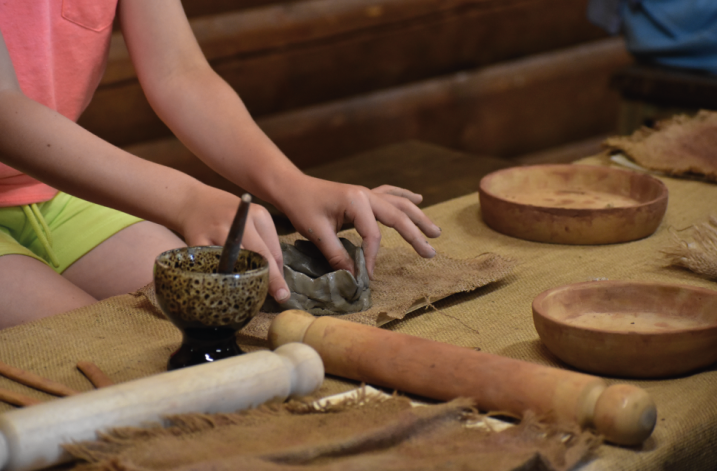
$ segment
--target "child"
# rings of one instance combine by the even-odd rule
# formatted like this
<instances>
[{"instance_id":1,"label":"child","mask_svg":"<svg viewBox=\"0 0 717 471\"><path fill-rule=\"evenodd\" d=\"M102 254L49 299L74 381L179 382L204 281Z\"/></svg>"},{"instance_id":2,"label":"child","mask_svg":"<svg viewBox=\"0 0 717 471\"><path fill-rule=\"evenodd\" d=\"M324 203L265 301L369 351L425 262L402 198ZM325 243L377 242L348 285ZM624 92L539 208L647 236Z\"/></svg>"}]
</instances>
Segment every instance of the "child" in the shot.
<instances>
[{"instance_id":1,"label":"child","mask_svg":"<svg viewBox=\"0 0 717 471\"><path fill-rule=\"evenodd\" d=\"M362 237L368 271L372 273L381 238L376 220L396 229L424 258L436 254L423 235L436 238L441 232L416 206L422 196L400 188L384 186L372 190L312 178L301 173L259 129L234 91L210 68L194 37L179 0L5 0L0 8L0 139L0 328L71 310L114 295L130 292L151 282L153 261L160 252L184 245L223 245L238 205L239 197L203 184L184 173L137 158L87 132L75 123L91 98L104 70L115 11L119 17L125 39L144 92L156 113L188 148L223 176L284 212L301 234L317 244L334 268L354 269L336 234L344 222L352 222ZM270 262L270 295L283 302L289 294L281 272L282 257L273 221L264 207L252 205L242 245L267 257Z\"/></svg>"}]
</instances>

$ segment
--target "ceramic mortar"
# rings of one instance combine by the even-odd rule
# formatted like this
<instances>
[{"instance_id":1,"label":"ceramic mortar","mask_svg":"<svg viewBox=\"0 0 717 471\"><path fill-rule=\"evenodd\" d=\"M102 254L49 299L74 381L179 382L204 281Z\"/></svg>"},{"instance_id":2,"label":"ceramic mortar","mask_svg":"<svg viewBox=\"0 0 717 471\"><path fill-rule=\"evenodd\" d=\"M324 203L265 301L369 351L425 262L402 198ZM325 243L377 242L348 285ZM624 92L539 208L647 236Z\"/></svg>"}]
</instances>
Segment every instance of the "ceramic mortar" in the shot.
<instances>
[{"instance_id":1,"label":"ceramic mortar","mask_svg":"<svg viewBox=\"0 0 717 471\"><path fill-rule=\"evenodd\" d=\"M182 331L183 337L182 345L170 358L168 365L169 370L216 360L243 353L236 344L235 333L247 324L258 312L268 292L268 261L258 253L242 249L239 253L232 274L218 274L217 269L223 247L204 246L174 249L160 254L154 263L154 278L157 301L164 314Z\"/></svg>"}]
</instances>

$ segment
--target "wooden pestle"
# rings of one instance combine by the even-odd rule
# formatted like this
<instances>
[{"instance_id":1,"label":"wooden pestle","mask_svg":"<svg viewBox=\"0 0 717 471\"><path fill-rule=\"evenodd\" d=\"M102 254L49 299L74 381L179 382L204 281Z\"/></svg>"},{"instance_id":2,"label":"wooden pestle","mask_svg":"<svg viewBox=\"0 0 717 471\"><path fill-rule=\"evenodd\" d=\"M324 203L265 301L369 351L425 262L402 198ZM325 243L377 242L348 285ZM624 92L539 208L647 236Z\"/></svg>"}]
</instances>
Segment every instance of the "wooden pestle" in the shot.
<instances>
[{"instance_id":1,"label":"wooden pestle","mask_svg":"<svg viewBox=\"0 0 717 471\"><path fill-rule=\"evenodd\" d=\"M330 316L316 317L303 311L289 310L278 315L270 325L269 340L274 347L291 342L302 342L314 348L322 358L327 373L444 401L463 396L474 399L478 408L487 411L503 411L521 415L527 410L558 422L570 422L595 429L609 441L621 445L637 445L649 437L656 423L656 407L647 392L636 386L621 384L608 387L603 379L585 374L544 366L342 320Z\"/></svg>"},{"instance_id":2,"label":"wooden pestle","mask_svg":"<svg viewBox=\"0 0 717 471\"><path fill-rule=\"evenodd\" d=\"M324 373L322 362L315 351L306 345L295 343L279 347L275 352L259 351L160 374L4 413L0 417L0 469L20 471L40 469L67 461L71 457L62 449L61 444L96 439L96 432L124 426L139 426L149 423L162 421L164 416L193 412L206 413L229 412L254 407L271 400L283 400L290 396L305 396L316 390L323 383Z\"/></svg>"},{"instance_id":3,"label":"wooden pestle","mask_svg":"<svg viewBox=\"0 0 717 471\"><path fill-rule=\"evenodd\" d=\"M59 396L70 396L80 393L64 385L40 376L31 372L22 370L4 363L0 362L0 375L4 376L19 383L23 384L47 393Z\"/></svg>"},{"instance_id":4,"label":"wooden pestle","mask_svg":"<svg viewBox=\"0 0 717 471\"><path fill-rule=\"evenodd\" d=\"M224 274L232 274L241 248L241 244L249 209L252 199L251 194L245 193L241 197L237 212L231 226L218 264L217 273Z\"/></svg>"}]
</instances>

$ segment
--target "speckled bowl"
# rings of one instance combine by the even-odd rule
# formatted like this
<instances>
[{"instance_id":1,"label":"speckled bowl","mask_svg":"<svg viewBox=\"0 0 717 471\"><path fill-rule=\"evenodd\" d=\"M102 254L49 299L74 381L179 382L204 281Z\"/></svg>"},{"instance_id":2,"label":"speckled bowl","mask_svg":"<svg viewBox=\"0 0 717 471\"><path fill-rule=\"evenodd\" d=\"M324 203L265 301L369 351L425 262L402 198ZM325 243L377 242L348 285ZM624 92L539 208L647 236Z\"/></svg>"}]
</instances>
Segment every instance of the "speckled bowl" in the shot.
<instances>
[{"instance_id":1,"label":"speckled bowl","mask_svg":"<svg viewBox=\"0 0 717 471\"><path fill-rule=\"evenodd\" d=\"M259 311L268 293L269 267L267 260L258 253L241 249L232 274L220 274L216 272L223 247L206 246L174 249L160 254L154 263L154 277L156 296L160 307L165 314L183 333L182 346L170 357L169 370L215 360L242 353L236 344L234 334L248 323Z\"/></svg>"}]
</instances>

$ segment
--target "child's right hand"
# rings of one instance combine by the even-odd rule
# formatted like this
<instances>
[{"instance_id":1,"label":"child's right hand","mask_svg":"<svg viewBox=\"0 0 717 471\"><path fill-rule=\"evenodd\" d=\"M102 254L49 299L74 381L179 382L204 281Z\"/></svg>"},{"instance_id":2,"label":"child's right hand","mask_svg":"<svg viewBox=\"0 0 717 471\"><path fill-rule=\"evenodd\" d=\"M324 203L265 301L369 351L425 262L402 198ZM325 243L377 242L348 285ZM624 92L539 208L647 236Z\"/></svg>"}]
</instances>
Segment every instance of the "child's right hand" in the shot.
<instances>
[{"instance_id":1,"label":"child's right hand","mask_svg":"<svg viewBox=\"0 0 717 471\"><path fill-rule=\"evenodd\" d=\"M193 246L213 245L224 246L239 205L239 198L226 192L205 186L199 188L194 195L188 195L184 206L179 229L188 245ZM276 229L270 214L263 206L251 204L242 240L242 247L259 253L269 260L269 294L279 302L286 301L290 295L288 287L283 276L283 259Z\"/></svg>"}]
</instances>

